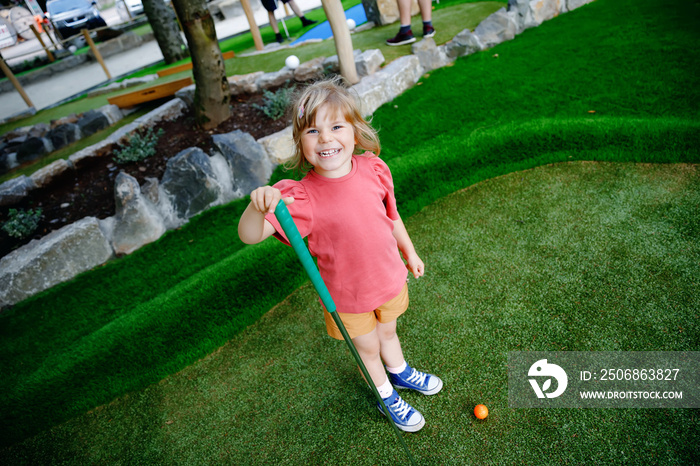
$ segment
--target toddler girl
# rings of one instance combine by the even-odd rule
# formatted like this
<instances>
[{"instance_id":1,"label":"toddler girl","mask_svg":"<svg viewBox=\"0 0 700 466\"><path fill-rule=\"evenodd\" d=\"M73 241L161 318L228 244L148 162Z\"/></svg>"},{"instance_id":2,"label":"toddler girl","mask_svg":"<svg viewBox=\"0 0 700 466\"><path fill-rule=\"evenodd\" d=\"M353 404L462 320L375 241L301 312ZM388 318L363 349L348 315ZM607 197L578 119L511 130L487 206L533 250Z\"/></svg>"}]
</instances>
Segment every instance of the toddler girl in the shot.
<instances>
[{"instance_id":1,"label":"toddler girl","mask_svg":"<svg viewBox=\"0 0 700 466\"><path fill-rule=\"evenodd\" d=\"M242 242L254 245L272 235L284 243L289 243L273 212L281 199L286 203L302 237L308 236L308 249L317 259L319 271L337 307L338 312L372 379L390 412L390 416L400 429L410 432L420 431L424 424L423 416L400 397L394 389L414 389L426 395L438 394L444 384L438 377L418 371L406 363L396 331L396 319L408 308L407 267L416 278L424 275L424 264L416 252L396 207L392 178L388 166L378 157L380 146L376 132L362 117L352 96L334 79L311 84L301 93L294 107L293 138L296 151L291 163L307 175L300 181L284 180L273 185L258 188L251 193L251 201L241 218L238 231ZM324 311L327 330L331 337L343 340L339 330L329 313ZM403 255L406 265L398 253L397 246Z\"/></svg>"}]
</instances>

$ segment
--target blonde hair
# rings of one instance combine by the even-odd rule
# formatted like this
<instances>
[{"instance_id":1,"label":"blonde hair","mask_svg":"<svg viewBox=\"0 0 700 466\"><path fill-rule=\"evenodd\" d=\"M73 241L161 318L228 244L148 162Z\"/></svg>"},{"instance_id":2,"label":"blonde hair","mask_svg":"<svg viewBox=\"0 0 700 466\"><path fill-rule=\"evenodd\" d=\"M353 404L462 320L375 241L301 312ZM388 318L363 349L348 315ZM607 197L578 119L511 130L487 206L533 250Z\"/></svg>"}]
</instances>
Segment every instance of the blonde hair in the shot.
<instances>
[{"instance_id":1,"label":"blonde hair","mask_svg":"<svg viewBox=\"0 0 700 466\"><path fill-rule=\"evenodd\" d=\"M314 125L317 112L320 107L327 104L353 126L355 138L355 154L359 154L369 150L378 156L381 149L379 140L376 130L362 116L359 110L356 99L342 83L342 78L336 77L316 82L306 87L299 93L292 106L294 153L292 157L285 165L288 169L295 169L304 174L314 167L304 157L301 141L303 130Z\"/></svg>"}]
</instances>

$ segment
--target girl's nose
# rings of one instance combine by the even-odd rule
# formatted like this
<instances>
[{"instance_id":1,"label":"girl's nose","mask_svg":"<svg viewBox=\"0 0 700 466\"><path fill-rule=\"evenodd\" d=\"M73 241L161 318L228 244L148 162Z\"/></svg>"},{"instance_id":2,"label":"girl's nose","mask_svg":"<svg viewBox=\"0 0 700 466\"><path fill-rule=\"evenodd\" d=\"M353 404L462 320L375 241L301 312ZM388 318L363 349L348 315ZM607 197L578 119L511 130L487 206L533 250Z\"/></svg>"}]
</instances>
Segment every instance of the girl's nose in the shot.
<instances>
[{"instance_id":1,"label":"girl's nose","mask_svg":"<svg viewBox=\"0 0 700 466\"><path fill-rule=\"evenodd\" d=\"M327 131L321 131L319 135L319 141L322 142L326 142L331 141L332 137L331 133Z\"/></svg>"}]
</instances>

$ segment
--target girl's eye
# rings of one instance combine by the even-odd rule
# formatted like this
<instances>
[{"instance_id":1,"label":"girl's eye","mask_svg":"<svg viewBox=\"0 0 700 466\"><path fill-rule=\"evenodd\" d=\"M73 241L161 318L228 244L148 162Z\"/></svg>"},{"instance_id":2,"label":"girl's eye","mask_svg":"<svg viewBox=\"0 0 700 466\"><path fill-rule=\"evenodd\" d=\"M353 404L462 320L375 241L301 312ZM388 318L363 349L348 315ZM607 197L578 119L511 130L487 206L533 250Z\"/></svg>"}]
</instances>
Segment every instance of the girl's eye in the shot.
<instances>
[{"instance_id":1,"label":"girl's eye","mask_svg":"<svg viewBox=\"0 0 700 466\"><path fill-rule=\"evenodd\" d=\"M343 127L340 125L335 125L333 128L333 130L341 129Z\"/></svg>"},{"instance_id":2,"label":"girl's eye","mask_svg":"<svg viewBox=\"0 0 700 466\"><path fill-rule=\"evenodd\" d=\"M318 131L315 129L309 129L308 131L307 129L307 134L317 133Z\"/></svg>"}]
</instances>

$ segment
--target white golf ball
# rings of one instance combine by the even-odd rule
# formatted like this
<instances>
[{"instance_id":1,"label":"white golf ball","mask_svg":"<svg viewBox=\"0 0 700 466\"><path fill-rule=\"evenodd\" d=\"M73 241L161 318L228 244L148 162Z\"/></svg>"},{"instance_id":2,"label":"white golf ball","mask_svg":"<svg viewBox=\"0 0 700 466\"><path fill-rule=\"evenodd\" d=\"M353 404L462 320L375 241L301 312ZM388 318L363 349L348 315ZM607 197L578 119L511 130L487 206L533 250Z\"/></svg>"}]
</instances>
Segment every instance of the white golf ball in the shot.
<instances>
[{"instance_id":1,"label":"white golf ball","mask_svg":"<svg viewBox=\"0 0 700 466\"><path fill-rule=\"evenodd\" d=\"M356 24L355 20L351 19L347 19L347 25L350 31L355 30Z\"/></svg>"},{"instance_id":2,"label":"white golf ball","mask_svg":"<svg viewBox=\"0 0 700 466\"><path fill-rule=\"evenodd\" d=\"M290 69L294 70L295 69L299 66L300 62L299 58L295 55L291 55L287 57L285 61L285 65Z\"/></svg>"},{"instance_id":3,"label":"white golf ball","mask_svg":"<svg viewBox=\"0 0 700 466\"><path fill-rule=\"evenodd\" d=\"M70 45L68 48L71 53L75 53L77 51L77 47L74 45Z\"/></svg>"}]
</instances>

